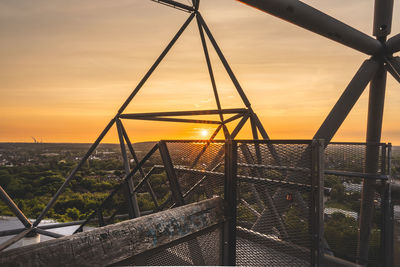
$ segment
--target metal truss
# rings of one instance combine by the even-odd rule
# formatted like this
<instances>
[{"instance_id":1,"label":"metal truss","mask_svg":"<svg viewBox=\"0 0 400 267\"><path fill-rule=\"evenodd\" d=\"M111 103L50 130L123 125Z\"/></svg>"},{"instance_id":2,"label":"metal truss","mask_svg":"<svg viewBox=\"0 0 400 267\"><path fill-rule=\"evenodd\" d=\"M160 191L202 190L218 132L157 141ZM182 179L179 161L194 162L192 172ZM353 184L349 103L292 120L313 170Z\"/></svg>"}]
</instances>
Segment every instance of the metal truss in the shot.
<instances>
[{"instance_id":1,"label":"metal truss","mask_svg":"<svg viewBox=\"0 0 400 267\"><path fill-rule=\"evenodd\" d=\"M0 236L17 235L0 245L0 251L10 246L29 234L34 235L38 233L56 238L62 236L45 230L51 226L39 226L40 223L72 180L94 151L112 127L116 125L125 171L125 191L129 209L129 217L133 218L141 216L136 197L136 188L132 178L132 172L139 171L141 176L149 191L156 208L158 210L157 198L147 179L134 150L122 120L142 120L187 123L213 124L217 126L209 141L213 140L222 128L226 140L233 140L244 126L246 122L250 120L253 138L258 140L258 132L265 141L270 139L259 119L253 110L249 101L205 21L199 11L199 0L193 0L193 7L171 0L152 0L154 1L190 13L190 15L128 97L94 142L75 168L68 175L63 183L34 222L30 221L1 187L0 196L10 209L21 221L26 228L0 232ZM182 111L149 113L123 113L149 78L194 18L196 18L202 46L216 103L217 110ZM223 109L220 102L215 79L206 41L207 36L242 100L245 108L229 109ZM220 120L190 119L181 117L188 116L196 116L200 115L218 115ZM131 171L126 146L138 168ZM228 132L227 123L238 121L232 132ZM165 155L166 151L160 146L161 155ZM175 198L175 203L182 204L183 202ZM207 143L199 156L204 152L209 143ZM81 223L76 222L65 225L76 225ZM100 216L99 222L105 219ZM61 227L54 224L54 228ZM165 156L166 162L169 156Z\"/></svg>"},{"instance_id":2,"label":"metal truss","mask_svg":"<svg viewBox=\"0 0 400 267\"><path fill-rule=\"evenodd\" d=\"M391 31L393 7L394 0L375 0L373 31L374 38L298 0L238 0L244 3L257 8L270 14L356 50L371 56L361 66L331 111L314 136L315 139L325 139L325 145L329 143L369 83L370 83L367 132L366 139L368 146L366 153L366 173L377 173L379 153L378 144L381 138L382 125L387 73L388 72L400 83L400 58L392 55L400 50L400 33L386 40ZM368 246L373 210L373 196L377 186L375 180L364 179L361 207L358 256L358 262L365 265L368 261Z\"/></svg>"}]
</instances>

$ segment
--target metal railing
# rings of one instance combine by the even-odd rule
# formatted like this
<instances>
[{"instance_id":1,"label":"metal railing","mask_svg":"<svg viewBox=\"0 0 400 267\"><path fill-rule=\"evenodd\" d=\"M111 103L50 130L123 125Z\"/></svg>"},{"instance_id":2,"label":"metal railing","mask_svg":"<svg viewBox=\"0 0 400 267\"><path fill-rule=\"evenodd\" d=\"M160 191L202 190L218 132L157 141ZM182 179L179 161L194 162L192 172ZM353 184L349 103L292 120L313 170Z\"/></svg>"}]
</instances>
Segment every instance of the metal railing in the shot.
<instances>
[{"instance_id":1,"label":"metal railing","mask_svg":"<svg viewBox=\"0 0 400 267\"><path fill-rule=\"evenodd\" d=\"M120 221L203 200L218 195L224 198L227 204L223 254L223 264L236 265L286 265L284 264L320 266L325 254L356 262L359 209L363 179L372 179L377 181L374 210L378 214L384 216L375 216L372 224L369 265L374 266L390 266L393 248L391 234L393 206L390 202L388 182L390 175L390 145L378 144L381 153L378 174L364 173L366 143L330 143L327 147L320 140L267 140L169 140L157 142L141 160L137 159L123 180L85 220L60 224L59 226L80 225L75 233L83 231L85 226L104 226ZM135 210L132 198L136 196L136 201L140 204L144 196L151 200L152 205ZM14 231L1 232L0 235L24 233L22 228ZM50 235L47 230L54 226L38 226L39 231ZM335 230L340 231L338 236Z\"/></svg>"}]
</instances>

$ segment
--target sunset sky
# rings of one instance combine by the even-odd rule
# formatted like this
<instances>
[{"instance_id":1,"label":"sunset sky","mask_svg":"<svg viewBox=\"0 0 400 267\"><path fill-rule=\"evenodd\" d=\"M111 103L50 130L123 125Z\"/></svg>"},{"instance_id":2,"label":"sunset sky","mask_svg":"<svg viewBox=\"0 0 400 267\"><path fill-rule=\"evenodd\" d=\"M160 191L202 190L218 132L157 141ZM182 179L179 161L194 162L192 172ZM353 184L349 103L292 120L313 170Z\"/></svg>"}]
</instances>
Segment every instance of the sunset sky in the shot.
<instances>
[{"instance_id":1,"label":"sunset sky","mask_svg":"<svg viewBox=\"0 0 400 267\"><path fill-rule=\"evenodd\" d=\"M168 43L187 17L187 13L146 0L12 0L0 0L0 142L32 142L31 136L44 142L93 142ZM313 136L361 64L368 56L233 0L201 0L201 12L271 138L276 139L309 139ZM200 41L197 25L194 20L128 108L127 112L145 112L212 109L216 107ZM307 0L306 3L368 34L372 34L373 0L343 0L327 1ZM152 122L126 121L125 125L133 141L185 138L203 138L204 133L213 129L209 126ZM400 85L388 74L388 79L382 140L400 146ZM335 137L335 141L365 141L368 91L366 90ZM217 57L209 45L223 108L244 107ZM396 0L393 19L392 34L400 33L400 2ZM104 142L117 142L117 131L110 131ZM251 137L247 127L239 138Z\"/></svg>"}]
</instances>

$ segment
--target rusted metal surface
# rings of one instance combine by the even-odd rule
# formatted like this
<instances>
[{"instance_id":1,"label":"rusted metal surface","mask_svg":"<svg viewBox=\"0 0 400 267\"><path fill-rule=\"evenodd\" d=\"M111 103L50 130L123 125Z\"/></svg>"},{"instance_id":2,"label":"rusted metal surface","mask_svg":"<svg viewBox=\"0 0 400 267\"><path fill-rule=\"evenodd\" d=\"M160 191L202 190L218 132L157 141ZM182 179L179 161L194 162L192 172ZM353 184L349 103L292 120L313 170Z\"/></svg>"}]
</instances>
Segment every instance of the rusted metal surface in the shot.
<instances>
[{"instance_id":1,"label":"rusted metal surface","mask_svg":"<svg viewBox=\"0 0 400 267\"><path fill-rule=\"evenodd\" d=\"M224 217L223 200L218 197L211 199L169 210L104 227L66 237L61 238L24 247L10 250L0 253L0 266L104 266L119 262L148 250L167 244L173 241L213 226L225 220Z\"/></svg>"}]
</instances>

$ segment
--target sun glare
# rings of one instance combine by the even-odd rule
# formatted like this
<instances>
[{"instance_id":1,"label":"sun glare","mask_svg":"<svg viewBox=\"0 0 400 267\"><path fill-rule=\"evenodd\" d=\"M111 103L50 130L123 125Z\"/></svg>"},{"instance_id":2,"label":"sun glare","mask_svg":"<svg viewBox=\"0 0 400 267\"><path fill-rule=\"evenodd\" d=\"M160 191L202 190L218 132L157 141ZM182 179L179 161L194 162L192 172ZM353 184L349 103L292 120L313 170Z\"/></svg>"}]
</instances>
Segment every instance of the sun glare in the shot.
<instances>
[{"instance_id":1,"label":"sun glare","mask_svg":"<svg viewBox=\"0 0 400 267\"><path fill-rule=\"evenodd\" d=\"M200 132L201 136L203 137L207 137L209 135L209 131L206 129L202 129Z\"/></svg>"}]
</instances>

